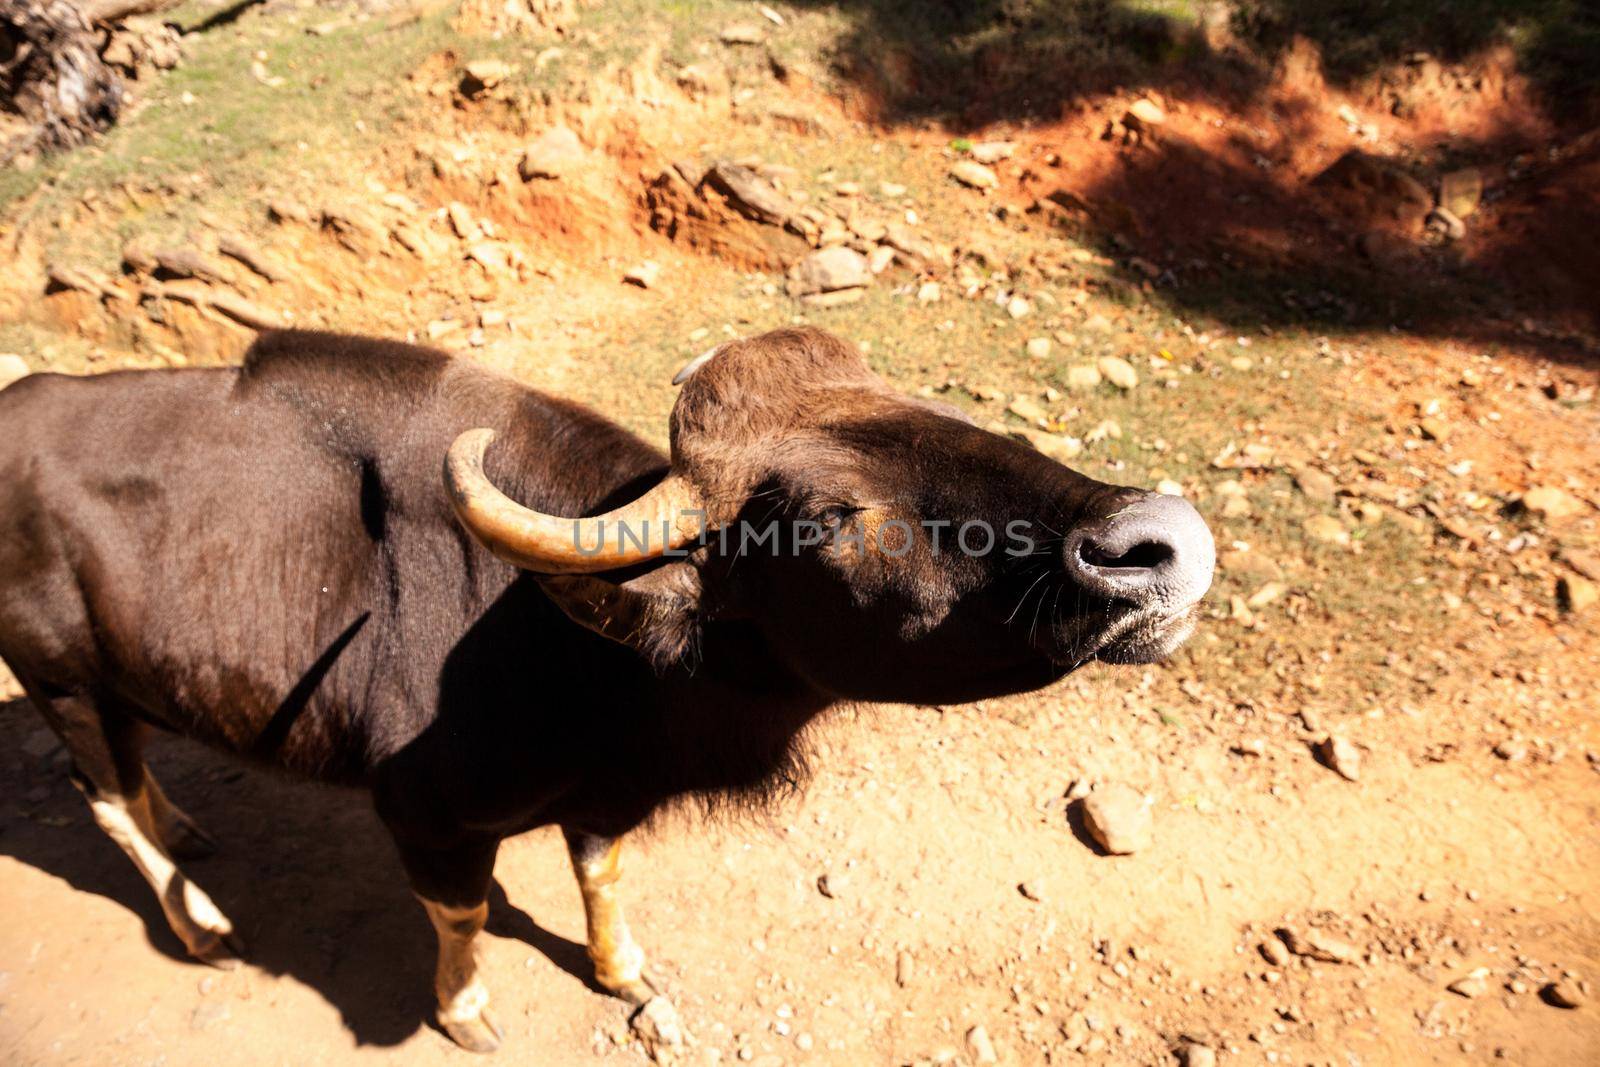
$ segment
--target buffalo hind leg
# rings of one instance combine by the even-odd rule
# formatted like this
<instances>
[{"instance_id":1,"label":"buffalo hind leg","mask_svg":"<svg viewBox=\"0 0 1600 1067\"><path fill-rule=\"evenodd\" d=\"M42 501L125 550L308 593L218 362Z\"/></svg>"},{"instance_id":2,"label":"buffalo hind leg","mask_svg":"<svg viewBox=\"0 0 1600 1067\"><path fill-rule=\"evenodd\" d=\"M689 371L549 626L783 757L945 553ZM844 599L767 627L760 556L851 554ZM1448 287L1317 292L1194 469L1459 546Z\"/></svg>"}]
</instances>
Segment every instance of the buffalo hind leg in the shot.
<instances>
[{"instance_id":1,"label":"buffalo hind leg","mask_svg":"<svg viewBox=\"0 0 1600 1067\"><path fill-rule=\"evenodd\" d=\"M684 1041L684 1030L675 1008L645 973L645 956L626 924L619 892L621 839L590 834L562 827L585 908L588 949L598 984L637 1007L629 1023L653 1054L662 1047L680 1046Z\"/></svg>"},{"instance_id":2,"label":"buffalo hind leg","mask_svg":"<svg viewBox=\"0 0 1600 1067\"><path fill-rule=\"evenodd\" d=\"M168 799L155 778L146 768L144 780L153 819L163 845L174 858L181 860L201 859L213 855L218 847L215 839L198 825L191 817Z\"/></svg>"},{"instance_id":3,"label":"buffalo hind leg","mask_svg":"<svg viewBox=\"0 0 1600 1067\"><path fill-rule=\"evenodd\" d=\"M439 1025L457 1045L471 1052L486 1053L497 1050L504 1035L488 1009L489 993L481 978L475 941L485 924L488 912L487 898L498 842L486 842L443 851L410 847L401 841L400 851L414 890L427 913L437 935L438 953L434 984Z\"/></svg>"},{"instance_id":4,"label":"buffalo hind leg","mask_svg":"<svg viewBox=\"0 0 1600 1067\"><path fill-rule=\"evenodd\" d=\"M179 869L168 846L183 843L179 828L196 830L191 820L170 804L146 769L141 756L143 725L116 710L104 708L89 699L73 696L43 698L30 687L30 697L67 746L73 765L71 779L86 797L97 825L123 849L155 892L171 927L193 957L218 967L236 966L243 947L231 923L214 902Z\"/></svg>"}]
</instances>

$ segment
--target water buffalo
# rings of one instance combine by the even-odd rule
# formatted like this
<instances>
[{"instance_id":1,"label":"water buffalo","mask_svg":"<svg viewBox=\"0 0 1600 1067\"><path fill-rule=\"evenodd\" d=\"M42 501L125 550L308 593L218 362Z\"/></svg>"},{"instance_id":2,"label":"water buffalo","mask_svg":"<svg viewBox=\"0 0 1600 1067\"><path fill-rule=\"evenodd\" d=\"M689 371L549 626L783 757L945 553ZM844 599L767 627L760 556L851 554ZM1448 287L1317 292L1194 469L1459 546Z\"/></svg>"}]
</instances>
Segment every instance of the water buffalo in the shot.
<instances>
[{"instance_id":1,"label":"water buffalo","mask_svg":"<svg viewBox=\"0 0 1600 1067\"><path fill-rule=\"evenodd\" d=\"M670 422L671 457L593 412L424 348L293 330L262 335L239 367L23 378L0 397L0 653L65 746L97 822L139 866L188 951L205 962L230 963L241 949L228 918L178 865L213 844L146 771L140 741L155 726L306 777L367 788L438 935L438 1022L460 1046L486 1052L500 1041L473 958L500 842L552 823L564 832L588 915L588 948L599 984L639 1007L636 1024L668 1042L678 1027L624 921L617 891L619 839L668 803L756 800L804 777L801 736L818 714L839 701L960 702L1040 688L1089 661L1152 662L1182 643L1212 576L1214 549L1206 524L1185 501L1093 481L1021 443L976 428L950 407L897 394L869 370L854 347L816 329L789 329L726 344L688 369Z\"/></svg>"}]
</instances>

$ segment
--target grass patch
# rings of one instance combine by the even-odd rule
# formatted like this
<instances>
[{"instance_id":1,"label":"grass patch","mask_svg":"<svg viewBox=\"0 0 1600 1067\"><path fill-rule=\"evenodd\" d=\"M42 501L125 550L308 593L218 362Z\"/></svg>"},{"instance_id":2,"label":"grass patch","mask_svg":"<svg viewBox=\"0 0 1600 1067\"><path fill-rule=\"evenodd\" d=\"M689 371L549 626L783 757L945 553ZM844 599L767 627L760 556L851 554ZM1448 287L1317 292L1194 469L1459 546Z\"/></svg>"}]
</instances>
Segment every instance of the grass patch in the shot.
<instances>
[{"instance_id":1,"label":"grass patch","mask_svg":"<svg viewBox=\"0 0 1600 1067\"><path fill-rule=\"evenodd\" d=\"M93 146L49 158L32 171L0 174L0 207L20 223L51 216L92 190L103 193L125 184L136 190L172 194L219 207L265 182L313 184L316 176L337 170L377 146L410 106L404 78L450 32L443 12L392 24L356 23L319 36L304 32L318 11L277 14L270 21L248 14L238 22L213 29L192 40L180 65L144 88L137 110ZM252 77L251 64L258 50L266 52L266 74L284 81L275 88Z\"/></svg>"}]
</instances>

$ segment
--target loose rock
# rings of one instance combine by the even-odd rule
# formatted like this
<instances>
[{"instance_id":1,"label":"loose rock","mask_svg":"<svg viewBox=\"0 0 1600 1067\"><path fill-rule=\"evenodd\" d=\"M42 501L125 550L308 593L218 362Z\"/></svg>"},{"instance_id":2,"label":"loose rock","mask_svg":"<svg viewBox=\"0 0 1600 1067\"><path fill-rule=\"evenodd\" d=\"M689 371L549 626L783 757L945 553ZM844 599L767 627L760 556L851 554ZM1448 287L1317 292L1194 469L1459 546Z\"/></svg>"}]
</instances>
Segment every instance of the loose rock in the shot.
<instances>
[{"instance_id":1,"label":"loose rock","mask_svg":"<svg viewBox=\"0 0 1600 1067\"><path fill-rule=\"evenodd\" d=\"M1105 356L1098 361L1098 370L1105 379L1118 388L1125 390L1133 390L1139 383L1139 377L1133 366L1124 359L1114 356Z\"/></svg>"},{"instance_id":2,"label":"loose rock","mask_svg":"<svg viewBox=\"0 0 1600 1067\"><path fill-rule=\"evenodd\" d=\"M783 225L797 213L797 207L767 180L748 168L724 160L715 162L705 175L705 182L726 197L733 208L746 218L769 225Z\"/></svg>"},{"instance_id":3,"label":"loose rock","mask_svg":"<svg viewBox=\"0 0 1600 1067\"><path fill-rule=\"evenodd\" d=\"M1152 836L1152 818L1149 806L1139 792L1126 785L1112 784L1098 787L1083 801L1082 810L1089 833L1107 852L1118 855L1131 854L1149 846Z\"/></svg>"},{"instance_id":4,"label":"loose rock","mask_svg":"<svg viewBox=\"0 0 1600 1067\"><path fill-rule=\"evenodd\" d=\"M1562 979L1546 985L1541 991L1541 995L1549 1004L1566 1009L1578 1009L1588 1000L1586 991L1578 982L1571 979Z\"/></svg>"},{"instance_id":5,"label":"loose rock","mask_svg":"<svg viewBox=\"0 0 1600 1067\"><path fill-rule=\"evenodd\" d=\"M1478 968L1469 974L1448 984L1446 988L1451 992L1466 998L1471 999L1482 996L1489 991L1488 976L1489 972L1487 968Z\"/></svg>"},{"instance_id":6,"label":"loose rock","mask_svg":"<svg viewBox=\"0 0 1600 1067\"><path fill-rule=\"evenodd\" d=\"M1141 98L1133 103L1126 111L1122 120L1124 125L1135 131L1146 132L1151 128L1165 124L1166 118L1164 110L1153 101L1147 98Z\"/></svg>"},{"instance_id":7,"label":"loose rock","mask_svg":"<svg viewBox=\"0 0 1600 1067\"><path fill-rule=\"evenodd\" d=\"M1096 389L1104 380L1098 367L1088 364L1078 364L1068 368L1066 374L1066 385L1068 390L1076 392Z\"/></svg>"},{"instance_id":8,"label":"loose rock","mask_svg":"<svg viewBox=\"0 0 1600 1067\"><path fill-rule=\"evenodd\" d=\"M1342 777L1353 782L1359 780L1361 756L1359 750L1353 743L1338 735L1330 735L1316 745L1316 754L1323 763Z\"/></svg>"},{"instance_id":9,"label":"loose rock","mask_svg":"<svg viewBox=\"0 0 1600 1067\"><path fill-rule=\"evenodd\" d=\"M792 291L797 295L831 292L870 285L874 277L867 259L859 253L847 247L836 246L816 251L799 261L792 270Z\"/></svg>"},{"instance_id":10,"label":"loose rock","mask_svg":"<svg viewBox=\"0 0 1600 1067\"><path fill-rule=\"evenodd\" d=\"M1012 156L1016 147L1015 142L1000 141L979 142L972 147L969 153L972 159L981 164L993 164Z\"/></svg>"},{"instance_id":11,"label":"loose rock","mask_svg":"<svg viewBox=\"0 0 1600 1067\"><path fill-rule=\"evenodd\" d=\"M1297 486L1307 497L1319 503L1330 504L1335 500L1336 485L1332 477L1317 469L1308 467L1296 472L1294 479Z\"/></svg>"},{"instance_id":12,"label":"loose rock","mask_svg":"<svg viewBox=\"0 0 1600 1067\"><path fill-rule=\"evenodd\" d=\"M653 261L645 261L628 270L623 277L625 282L647 289L653 287L658 279L661 269L660 265Z\"/></svg>"},{"instance_id":13,"label":"loose rock","mask_svg":"<svg viewBox=\"0 0 1600 1067\"><path fill-rule=\"evenodd\" d=\"M1575 575L1566 575L1559 579L1557 585L1557 595L1558 601L1563 610L1570 614L1575 614L1591 607L1600 599L1600 586L1586 578Z\"/></svg>"},{"instance_id":14,"label":"loose rock","mask_svg":"<svg viewBox=\"0 0 1600 1067\"><path fill-rule=\"evenodd\" d=\"M1285 928L1277 932L1289 951L1296 955L1331 963L1351 964L1359 959L1359 951L1353 946L1322 931L1314 929L1302 934L1292 929Z\"/></svg>"},{"instance_id":15,"label":"loose rock","mask_svg":"<svg viewBox=\"0 0 1600 1067\"><path fill-rule=\"evenodd\" d=\"M961 160L952 165L950 173L953 178L960 183L971 188L982 190L997 188L999 183L996 174L988 167L970 160Z\"/></svg>"},{"instance_id":16,"label":"loose rock","mask_svg":"<svg viewBox=\"0 0 1600 1067\"><path fill-rule=\"evenodd\" d=\"M556 126L547 130L525 148L518 166L518 174L525 182L539 179L554 180L570 175L581 166L585 157L584 149L575 132L565 126Z\"/></svg>"},{"instance_id":17,"label":"loose rock","mask_svg":"<svg viewBox=\"0 0 1600 1067\"><path fill-rule=\"evenodd\" d=\"M1208 1046L1197 1044L1187 1044L1180 1052L1181 1061L1184 1067L1216 1067L1217 1061L1216 1052Z\"/></svg>"},{"instance_id":18,"label":"loose rock","mask_svg":"<svg viewBox=\"0 0 1600 1067\"><path fill-rule=\"evenodd\" d=\"M1521 505L1523 509L1548 521L1564 519L1581 514L1586 510L1582 502L1561 488L1554 486L1540 486L1528 490L1521 498Z\"/></svg>"},{"instance_id":19,"label":"loose rock","mask_svg":"<svg viewBox=\"0 0 1600 1067\"><path fill-rule=\"evenodd\" d=\"M1506 738L1498 743L1493 750L1496 756L1508 762L1520 762L1526 759L1528 755L1528 747L1525 742L1515 738Z\"/></svg>"},{"instance_id":20,"label":"loose rock","mask_svg":"<svg viewBox=\"0 0 1600 1067\"><path fill-rule=\"evenodd\" d=\"M1324 543L1345 546L1350 544L1350 533L1339 520L1331 516L1318 515L1306 519L1302 524L1304 532L1312 539Z\"/></svg>"},{"instance_id":21,"label":"loose rock","mask_svg":"<svg viewBox=\"0 0 1600 1067\"><path fill-rule=\"evenodd\" d=\"M495 59L483 59L469 62L465 68L465 75L462 80L462 89L468 96L475 96L493 88L512 74L514 69L509 63Z\"/></svg>"},{"instance_id":22,"label":"loose rock","mask_svg":"<svg viewBox=\"0 0 1600 1067\"><path fill-rule=\"evenodd\" d=\"M998 1058L992 1042L984 1027L977 1025L968 1030L966 1037L966 1044L975 1064L993 1064L998 1062Z\"/></svg>"}]
</instances>

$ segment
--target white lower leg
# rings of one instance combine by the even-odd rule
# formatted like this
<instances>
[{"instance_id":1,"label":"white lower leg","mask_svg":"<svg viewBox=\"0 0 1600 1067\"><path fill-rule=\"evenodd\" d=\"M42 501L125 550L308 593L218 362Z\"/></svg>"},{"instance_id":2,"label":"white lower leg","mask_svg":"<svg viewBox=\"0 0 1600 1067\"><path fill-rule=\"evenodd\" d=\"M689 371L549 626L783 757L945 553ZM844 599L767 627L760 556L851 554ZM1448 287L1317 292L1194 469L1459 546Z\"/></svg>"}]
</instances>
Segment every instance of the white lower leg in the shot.
<instances>
[{"instance_id":1,"label":"white lower leg","mask_svg":"<svg viewBox=\"0 0 1600 1067\"><path fill-rule=\"evenodd\" d=\"M227 942L233 939L232 924L209 897L183 874L161 845L147 791L142 788L131 797L97 797L90 800L91 810L97 823L126 853L156 893L172 928L193 955L213 961L232 957L233 953Z\"/></svg>"}]
</instances>

